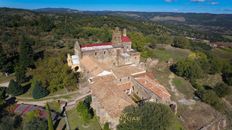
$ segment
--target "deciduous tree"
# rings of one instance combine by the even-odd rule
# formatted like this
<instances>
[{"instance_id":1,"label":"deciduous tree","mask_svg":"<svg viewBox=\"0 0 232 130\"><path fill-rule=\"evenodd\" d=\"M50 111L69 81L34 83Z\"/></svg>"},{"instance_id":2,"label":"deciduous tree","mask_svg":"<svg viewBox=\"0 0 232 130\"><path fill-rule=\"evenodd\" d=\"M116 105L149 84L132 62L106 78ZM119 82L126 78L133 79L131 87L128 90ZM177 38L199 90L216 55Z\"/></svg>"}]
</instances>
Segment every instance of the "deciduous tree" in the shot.
<instances>
[{"instance_id":1,"label":"deciduous tree","mask_svg":"<svg viewBox=\"0 0 232 130\"><path fill-rule=\"evenodd\" d=\"M140 106L130 106L124 109L122 116L120 118L120 123L117 127L118 130L168 130L170 129L174 130L179 129L181 128L176 128L174 124L177 122L176 118L174 114L168 106L162 104L158 104L149 102L146 102L146 103Z\"/></svg>"}]
</instances>

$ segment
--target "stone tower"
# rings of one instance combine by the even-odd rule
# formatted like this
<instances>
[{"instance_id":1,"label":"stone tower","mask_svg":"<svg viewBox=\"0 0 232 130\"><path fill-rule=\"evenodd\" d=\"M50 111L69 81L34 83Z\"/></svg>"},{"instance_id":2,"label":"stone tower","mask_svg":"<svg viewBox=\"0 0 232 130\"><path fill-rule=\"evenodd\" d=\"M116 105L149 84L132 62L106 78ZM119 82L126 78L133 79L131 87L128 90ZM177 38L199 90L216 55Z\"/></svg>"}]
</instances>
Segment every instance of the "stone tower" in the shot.
<instances>
[{"instance_id":1,"label":"stone tower","mask_svg":"<svg viewBox=\"0 0 232 130\"><path fill-rule=\"evenodd\" d=\"M74 46L74 51L75 55L79 55L77 56L81 57L81 51L80 46L78 41L77 40Z\"/></svg>"},{"instance_id":2,"label":"stone tower","mask_svg":"<svg viewBox=\"0 0 232 130\"><path fill-rule=\"evenodd\" d=\"M123 32L123 37L126 37L127 35L127 31L124 27Z\"/></svg>"},{"instance_id":3,"label":"stone tower","mask_svg":"<svg viewBox=\"0 0 232 130\"><path fill-rule=\"evenodd\" d=\"M121 36L122 36L121 32L118 27L116 27L112 34L112 43L114 44L118 44L122 42Z\"/></svg>"}]
</instances>

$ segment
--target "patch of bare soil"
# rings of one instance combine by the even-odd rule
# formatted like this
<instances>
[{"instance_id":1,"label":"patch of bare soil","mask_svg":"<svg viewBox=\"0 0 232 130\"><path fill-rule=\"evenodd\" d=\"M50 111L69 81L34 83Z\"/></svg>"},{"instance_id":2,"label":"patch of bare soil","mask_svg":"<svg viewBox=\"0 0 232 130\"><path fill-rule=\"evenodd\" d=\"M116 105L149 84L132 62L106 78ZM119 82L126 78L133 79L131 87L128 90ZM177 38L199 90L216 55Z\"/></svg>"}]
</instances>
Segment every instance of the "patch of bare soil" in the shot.
<instances>
[{"instance_id":1,"label":"patch of bare soil","mask_svg":"<svg viewBox=\"0 0 232 130\"><path fill-rule=\"evenodd\" d=\"M178 110L182 120L184 123L185 127L189 130L197 130L204 126L208 125L208 124L216 119L221 116L221 114L213 109L212 107L204 103L200 102L196 102L196 104L190 107L183 107L182 109L180 105L179 109L180 110Z\"/></svg>"}]
</instances>

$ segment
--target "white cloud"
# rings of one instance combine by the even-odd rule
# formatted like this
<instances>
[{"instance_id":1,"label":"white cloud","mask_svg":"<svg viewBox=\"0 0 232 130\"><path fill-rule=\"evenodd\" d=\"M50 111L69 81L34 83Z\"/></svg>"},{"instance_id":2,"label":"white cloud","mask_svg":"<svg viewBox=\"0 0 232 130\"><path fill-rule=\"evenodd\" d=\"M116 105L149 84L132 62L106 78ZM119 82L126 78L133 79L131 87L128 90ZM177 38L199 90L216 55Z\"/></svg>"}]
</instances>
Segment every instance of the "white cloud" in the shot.
<instances>
[{"instance_id":1,"label":"white cloud","mask_svg":"<svg viewBox=\"0 0 232 130\"><path fill-rule=\"evenodd\" d=\"M205 2L207 0L190 0L193 2Z\"/></svg>"},{"instance_id":2,"label":"white cloud","mask_svg":"<svg viewBox=\"0 0 232 130\"><path fill-rule=\"evenodd\" d=\"M165 2L173 2L175 0L165 0Z\"/></svg>"},{"instance_id":3,"label":"white cloud","mask_svg":"<svg viewBox=\"0 0 232 130\"><path fill-rule=\"evenodd\" d=\"M209 4L214 5L218 5L220 3L218 2L212 2Z\"/></svg>"}]
</instances>

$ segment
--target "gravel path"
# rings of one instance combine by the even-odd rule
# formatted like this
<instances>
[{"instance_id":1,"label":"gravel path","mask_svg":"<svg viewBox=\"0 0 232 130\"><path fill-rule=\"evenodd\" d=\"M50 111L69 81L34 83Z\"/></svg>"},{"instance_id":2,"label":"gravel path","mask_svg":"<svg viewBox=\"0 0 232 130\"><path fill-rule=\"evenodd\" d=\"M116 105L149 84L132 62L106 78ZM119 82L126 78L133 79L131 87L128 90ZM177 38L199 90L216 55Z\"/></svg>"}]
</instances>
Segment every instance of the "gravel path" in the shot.
<instances>
[{"instance_id":1,"label":"gravel path","mask_svg":"<svg viewBox=\"0 0 232 130\"><path fill-rule=\"evenodd\" d=\"M3 82L5 83L0 83L0 87L8 87L9 83L10 82Z\"/></svg>"}]
</instances>

